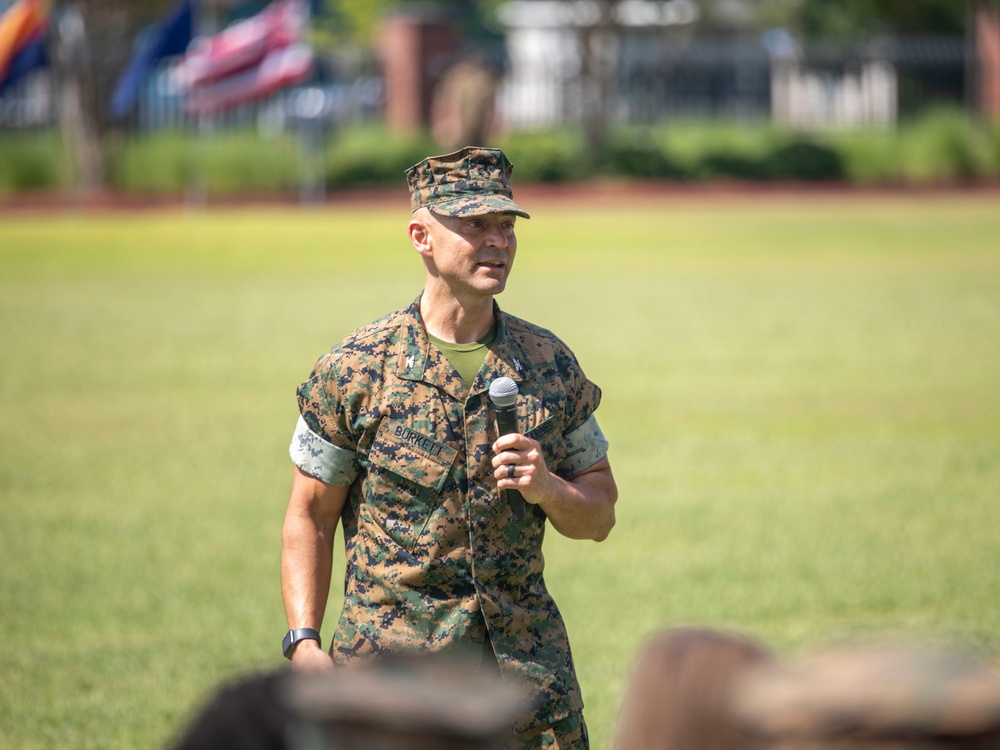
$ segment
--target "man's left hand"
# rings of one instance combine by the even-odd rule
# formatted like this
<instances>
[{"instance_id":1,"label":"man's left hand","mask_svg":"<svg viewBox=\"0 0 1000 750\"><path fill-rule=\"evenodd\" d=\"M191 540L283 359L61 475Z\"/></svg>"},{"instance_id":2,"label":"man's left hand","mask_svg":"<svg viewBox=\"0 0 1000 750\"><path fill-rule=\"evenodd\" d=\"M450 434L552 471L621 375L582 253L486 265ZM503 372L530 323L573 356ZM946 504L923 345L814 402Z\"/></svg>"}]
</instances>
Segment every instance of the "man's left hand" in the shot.
<instances>
[{"instance_id":1,"label":"man's left hand","mask_svg":"<svg viewBox=\"0 0 1000 750\"><path fill-rule=\"evenodd\" d=\"M560 533L571 538L601 541L607 537L615 523L615 505L617 498L617 488L606 456L590 467L565 479L549 471L538 442L521 434L509 434L500 437L493 445L494 455L492 462L498 490L518 490L526 502L541 507L547 518Z\"/></svg>"},{"instance_id":2,"label":"man's left hand","mask_svg":"<svg viewBox=\"0 0 1000 750\"><path fill-rule=\"evenodd\" d=\"M493 445L494 457L492 461L498 490L518 490L528 503L538 504L551 493L553 477L547 466L539 442L521 434L512 433L500 437Z\"/></svg>"}]
</instances>

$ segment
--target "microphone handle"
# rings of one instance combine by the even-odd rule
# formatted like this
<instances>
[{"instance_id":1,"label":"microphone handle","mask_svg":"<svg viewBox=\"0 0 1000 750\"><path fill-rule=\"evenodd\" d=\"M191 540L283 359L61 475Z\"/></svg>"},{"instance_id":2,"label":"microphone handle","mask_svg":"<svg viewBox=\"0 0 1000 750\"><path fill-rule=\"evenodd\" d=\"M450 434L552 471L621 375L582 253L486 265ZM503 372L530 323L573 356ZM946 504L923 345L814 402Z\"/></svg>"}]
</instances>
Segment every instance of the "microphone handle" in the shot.
<instances>
[{"instance_id":1,"label":"microphone handle","mask_svg":"<svg viewBox=\"0 0 1000 750\"><path fill-rule=\"evenodd\" d=\"M515 407L497 407L495 411L498 430L500 436L519 432ZM516 490L506 490L504 493L511 508L514 518L519 521L524 518L526 504L520 492Z\"/></svg>"}]
</instances>

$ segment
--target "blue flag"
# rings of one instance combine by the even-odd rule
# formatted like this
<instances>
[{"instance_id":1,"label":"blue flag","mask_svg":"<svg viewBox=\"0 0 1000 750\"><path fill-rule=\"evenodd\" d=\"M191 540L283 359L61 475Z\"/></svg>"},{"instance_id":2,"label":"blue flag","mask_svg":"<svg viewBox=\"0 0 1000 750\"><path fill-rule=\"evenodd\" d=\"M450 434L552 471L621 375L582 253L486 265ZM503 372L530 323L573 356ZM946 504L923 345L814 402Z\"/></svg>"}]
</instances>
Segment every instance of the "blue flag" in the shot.
<instances>
[{"instance_id":1,"label":"blue flag","mask_svg":"<svg viewBox=\"0 0 1000 750\"><path fill-rule=\"evenodd\" d=\"M114 119L121 119L130 113L136 105L141 88L154 64L160 59L184 54L193 36L194 4L195 0L180 0L177 4L170 10L161 23L157 24L144 39L119 79L111 101L111 114Z\"/></svg>"},{"instance_id":2,"label":"blue flag","mask_svg":"<svg viewBox=\"0 0 1000 750\"><path fill-rule=\"evenodd\" d=\"M45 35L40 35L39 37L29 41L12 57L6 75L0 82L0 94L33 70L46 67L49 63Z\"/></svg>"}]
</instances>

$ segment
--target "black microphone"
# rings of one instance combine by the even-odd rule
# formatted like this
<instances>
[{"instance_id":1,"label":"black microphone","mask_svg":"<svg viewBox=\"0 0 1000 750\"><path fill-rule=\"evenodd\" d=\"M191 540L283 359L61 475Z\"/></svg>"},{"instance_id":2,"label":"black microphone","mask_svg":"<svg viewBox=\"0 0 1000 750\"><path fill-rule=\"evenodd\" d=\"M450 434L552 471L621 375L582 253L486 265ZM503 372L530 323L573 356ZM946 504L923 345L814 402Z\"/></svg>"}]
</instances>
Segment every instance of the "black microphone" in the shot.
<instances>
[{"instance_id":1,"label":"black microphone","mask_svg":"<svg viewBox=\"0 0 1000 750\"><path fill-rule=\"evenodd\" d=\"M518 392L518 387L515 381L507 377L500 377L491 382L489 389L489 396L495 409L498 432L500 436L519 432L516 410L516 403ZM519 521L524 518L525 510L525 500L518 490L506 490L505 493L515 519Z\"/></svg>"}]
</instances>

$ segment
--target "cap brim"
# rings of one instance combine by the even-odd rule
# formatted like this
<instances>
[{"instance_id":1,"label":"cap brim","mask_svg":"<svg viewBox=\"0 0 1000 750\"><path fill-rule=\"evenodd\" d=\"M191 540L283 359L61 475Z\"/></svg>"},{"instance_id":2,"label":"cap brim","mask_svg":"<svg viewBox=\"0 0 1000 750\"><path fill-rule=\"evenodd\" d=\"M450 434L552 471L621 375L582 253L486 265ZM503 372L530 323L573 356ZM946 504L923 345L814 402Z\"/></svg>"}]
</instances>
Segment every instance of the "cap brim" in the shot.
<instances>
[{"instance_id":1,"label":"cap brim","mask_svg":"<svg viewBox=\"0 0 1000 750\"><path fill-rule=\"evenodd\" d=\"M529 214L520 207L511 199L501 195L477 195L479 196L466 197L445 201L435 202L426 206L431 212L453 217L465 217L498 213L511 213L526 219L530 218Z\"/></svg>"}]
</instances>

